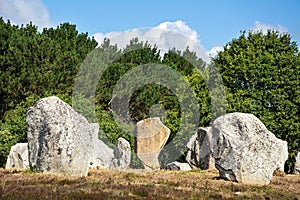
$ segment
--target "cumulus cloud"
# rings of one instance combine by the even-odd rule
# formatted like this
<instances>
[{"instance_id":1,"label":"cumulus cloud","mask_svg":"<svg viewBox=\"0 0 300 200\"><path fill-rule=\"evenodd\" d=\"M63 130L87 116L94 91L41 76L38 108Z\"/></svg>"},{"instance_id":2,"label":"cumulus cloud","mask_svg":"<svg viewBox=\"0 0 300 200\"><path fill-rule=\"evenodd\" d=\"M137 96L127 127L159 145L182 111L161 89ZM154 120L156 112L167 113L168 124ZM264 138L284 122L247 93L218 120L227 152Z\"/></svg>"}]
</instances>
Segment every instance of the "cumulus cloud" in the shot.
<instances>
[{"instance_id":1,"label":"cumulus cloud","mask_svg":"<svg viewBox=\"0 0 300 200\"><path fill-rule=\"evenodd\" d=\"M219 52L224 51L224 47L222 46L216 46L212 48L211 48L208 53L210 56L214 58L218 53Z\"/></svg>"},{"instance_id":2,"label":"cumulus cloud","mask_svg":"<svg viewBox=\"0 0 300 200\"><path fill-rule=\"evenodd\" d=\"M265 34L266 34L268 29L273 29L279 31L280 33L284 33L288 32L287 28L283 27L285 26L279 25L275 26L267 24L265 24L259 21L256 21L255 24L255 26L249 30L256 31L261 31Z\"/></svg>"},{"instance_id":3,"label":"cumulus cloud","mask_svg":"<svg viewBox=\"0 0 300 200\"><path fill-rule=\"evenodd\" d=\"M207 52L200 43L199 37L196 31L192 29L181 20L173 22L164 22L154 27L128 30L123 32L112 32L105 34L101 33L97 33L92 36L101 44L104 38L109 38L112 44L117 44L119 48L124 48L129 42L133 38L137 38L141 41L148 41L148 43L152 45L156 44L161 52L162 55L170 49L175 48L182 51L188 46L191 51L195 51L198 57L202 58L205 62L210 62L210 58Z\"/></svg>"},{"instance_id":4,"label":"cumulus cloud","mask_svg":"<svg viewBox=\"0 0 300 200\"><path fill-rule=\"evenodd\" d=\"M48 27L52 25L48 11L46 7L41 1L42 0L0 0L0 16L5 20L9 19L13 24L26 24L30 22L30 21L35 25L37 25L40 29L46 27Z\"/></svg>"}]
</instances>

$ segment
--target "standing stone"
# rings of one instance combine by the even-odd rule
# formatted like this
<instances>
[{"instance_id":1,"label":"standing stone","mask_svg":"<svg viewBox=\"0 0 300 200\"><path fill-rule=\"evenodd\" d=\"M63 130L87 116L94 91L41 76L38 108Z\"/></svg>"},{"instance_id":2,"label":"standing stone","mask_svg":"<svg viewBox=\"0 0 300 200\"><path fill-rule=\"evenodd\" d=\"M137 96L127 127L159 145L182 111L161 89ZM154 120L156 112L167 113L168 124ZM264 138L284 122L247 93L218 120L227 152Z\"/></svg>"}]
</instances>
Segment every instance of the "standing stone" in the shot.
<instances>
[{"instance_id":1,"label":"standing stone","mask_svg":"<svg viewBox=\"0 0 300 200\"><path fill-rule=\"evenodd\" d=\"M300 153L299 151L296 157L295 167L294 172L296 174L300 174Z\"/></svg>"},{"instance_id":2,"label":"standing stone","mask_svg":"<svg viewBox=\"0 0 300 200\"><path fill-rule=\"evenodd\" d=\"M53 96L39 100L36 104L27 111L27 132L28 136L29 158L30 168L37 171L61 174L78 175L83 176L87 175L91 154L93 134L96 130L94 125L89 123L86 118L76 112L67 104L57 97Z\"/></svg>"},{"instance_id":3,"label":"standing stone","mask_svg":"<svg viewBox=\"0 0 300 200\"><path fill-rule=\"evenodd\" d=\"M273 173L277 168L282 169L288 157L288 153L287 142L279 139L267 129L263 123L258 118L251 114L237 113L231 113L217 118L213 123L213 155L215 159L215 166L219 171L220 177L239 182L253 184L267 184L271 181Z\"/></svg>"},{"instance_id":4,"label":"standing stone","mask_svg":"<svg viewBox=\"0 0 300 200\"><path fill-rule=\"evenodd\" d=\"M215 169L215 164L214 159L212 155L212 131L211 127L207 127L205 128L199 128L197 132L190 139L187 145L188 151L186 157L186 161L189 163L192 168L199 168L203 170L210 169Z\"/></svg>"},{"instance_id":5,"label":"standing stone","mask_svg":"<svg viewBox=\"0 0 300 200\"><path fill-rule=\"evenodd\" d=\"M112 162L112 166L115 168L126 169L129 167L131 159L131 151L130 144L127 140L123 138L119 138L118 140L118 144L117 145L114 149L114 158Z\"/></svg>"},{"instance_id":6,"label":"standing stone","mask_svg":"<svg viewBox=\"0 0 300 200\"><path fill-rule=\"evenodd\" d=\"M112 160L114 158L113 149L109 147L102 141L98 139L96 139L93 141L93 145L91 154L90 165L89 167L92 168L98 168L102 169L109 168Z\"/></svg>"},{"instance_id":7,"label":"standing stone","mask_svg":"<svg viewBox=\"0 0 300 200\"><path fill-rule=\"evenodd\" d=\"M156 118L148 118L138 122L136 126L136 150L138 158L141 160L146 170L147 169L159 169L160 165L158 159L159 154L162 149L166 143L169 137L170 133L170 129L165 126L158 117L154 117Z\"/></svg>"},{"instance_id":8,"label":"standing stone","mask_svg":"<svg viewBox=\"0 0 300 200\"><path fill-rule=\"evenodd\" d=\"M187 163L181 163L176 161L171 163L170 163L166 165L166 169L171 170L178 170L187 171L192 169L190 165Z\"/></svg>"},{"instance_id":9,"label":"standing stone","mask_svg":"<svg viewBox=\"0 0 300 200\"><path fill-rule=\"evenodd\" d=\"M98 130L93 133L92 146L91 153L90 166L88 167L93 168L109 168L112 160L114 158L113 149L109 147L102 141L98 139L99 125L96 123L93 124L96 130Z\"/></svg>"},{"instance_id":10,"label":"standing stone","mask_svg":"<svg viewBox=\"0 0 300 200\"><path fill-rule=\"evenodd\" d=\"M17 143L16 145L12 146L9 154L7 160L5 168L7 169L14 168L19 168L24 169L29 168L28 153L28 143Z\"/></svg>"}]
</instances>

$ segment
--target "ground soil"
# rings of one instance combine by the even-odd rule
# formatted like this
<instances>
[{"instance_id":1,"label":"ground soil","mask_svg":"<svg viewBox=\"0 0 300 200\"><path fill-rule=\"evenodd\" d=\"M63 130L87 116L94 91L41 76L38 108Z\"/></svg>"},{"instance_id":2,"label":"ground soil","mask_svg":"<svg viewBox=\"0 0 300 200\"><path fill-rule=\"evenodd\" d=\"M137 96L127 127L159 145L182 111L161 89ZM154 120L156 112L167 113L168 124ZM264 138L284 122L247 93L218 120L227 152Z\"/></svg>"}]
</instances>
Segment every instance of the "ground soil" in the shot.
<instances>
[{"instance_id":1,"label":"ground soil","mask_svg":"<svg viewBox=\"0 0 300 200\"><path fill-rule=\"evenodd\" d=\"M256 185L247 185L224 180L218 178L218 173L216 170L204 171L199 170L185 171L171 171L159 170L155 171L133 170L109 170L99 169L90 171L88 177L73 177L69 176L34 173L27 170L10 170L0 169L0 199L153 199L157 200L162 199L277 199L300 199L300 175L287 175L280 173L274 176L270 184L262 186Z\"/></svg>"}]
</instances>

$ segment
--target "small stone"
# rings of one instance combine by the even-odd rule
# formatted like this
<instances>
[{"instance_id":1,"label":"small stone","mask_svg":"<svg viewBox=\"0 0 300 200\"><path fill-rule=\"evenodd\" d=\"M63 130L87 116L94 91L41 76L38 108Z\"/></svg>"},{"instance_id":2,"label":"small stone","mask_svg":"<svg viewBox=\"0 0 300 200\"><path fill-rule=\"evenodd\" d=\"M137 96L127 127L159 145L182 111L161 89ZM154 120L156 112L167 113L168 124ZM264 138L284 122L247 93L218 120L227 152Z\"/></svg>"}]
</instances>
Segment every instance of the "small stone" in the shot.
<instances>
[{"instance_id":1,"label":"small stone","mask_svg":"<svg viewBox=\"0 0 300 200\"><path fill-rule=\"evenodd\" d=\"M92 137L92 145L90 163L90 168L102 168L100 169L109 168L110 166L110 164L113 158L114 158L113 149L107 146L103 141L98 139L99 128L99 124L97 123L92 123L92 124L94 127L94 129Z\"/></svg>"},{"instance_id":2,"label":"small stone","mask_svg":"<svg viewBox=\"0 0 300 200\"><path fill-rule=\"evenodd\" d=\"M123 138L119 138L118 140L118 144L117 145L114 149L114 158L112 162L112 164L114 168L125 169L129 168L130 163L131 159L131 151L130 144L127 140Z\"/></svg>"},{"instance_id":3,"label":"small stone","mask_svg":"<svg viewBox=\"0 0 300 200\"><path fill-rule=\"evenodd\" d=\"M294 172L296 174L300 174L300 153L299 151L296 157L295 167Z\"/></svg>"},{"instance_id":4,"label":"small stone","mask_svg":"<svg viewBox=\"0 0 300 200\"><path fill-rule=\"evenodd\" d=\"M215 164L214 159L212 155L212 131L211 127L202 128L202 127L198 129L198 130L190 139L187 145L188 151L186 156L186 160L190 165L193 168L199 168L203 170L210 169L215 169Z\"/></svg>"},{"instance_id":5,"label":"small stone","mask_svg":"<svg viewBox=\"0 0 300 200\"><path fill-rule=\"evenodd\" d=\"M9 154L7 160L5 168L8 169L13 168L17 168L24 169L29 168L28 153L28 143L17 143L16 145L12 146Z\"/></svg>"},{"instance_id":6,"label":"small stone","mask_svg":"<svg viewBox=\"0 0 300 200\"><path fill-rule=\"evenodd\" d=\"M185 171L190 170L192 169L190 165L187 163L183 163L175 161L175 162L170 163L166 165L166 169L171 170L180 170Z\"/></svg>"}]
</instances>

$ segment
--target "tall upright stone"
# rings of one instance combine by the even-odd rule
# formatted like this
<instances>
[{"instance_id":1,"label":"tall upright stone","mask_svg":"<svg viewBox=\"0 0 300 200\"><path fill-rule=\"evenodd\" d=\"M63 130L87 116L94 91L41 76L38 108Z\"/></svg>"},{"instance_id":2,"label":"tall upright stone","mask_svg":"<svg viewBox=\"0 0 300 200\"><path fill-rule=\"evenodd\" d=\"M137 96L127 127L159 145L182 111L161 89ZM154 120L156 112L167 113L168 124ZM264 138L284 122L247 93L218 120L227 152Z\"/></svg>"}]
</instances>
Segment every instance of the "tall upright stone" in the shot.
<instances>
[{"instance_id":1,"label":"tall upright stone","mask_svg":"<svg viewBox=\"0 0 300 200\"><path fill-rule=\"evenodd\" d=\"M94 134L96 127L88 122L86 118L76 112L67 104L57 97L53 96L40 100L28 110L26 119L27 123L28 144L29 150L29 161L31 169L43 172L84 176L87 175L91 154L93 134Z\"/></svg>"},{"instance_id":2,"label":"tall upright stone","mask_svg":"<svg viewBox=\"0 0 300 200\"><path fill-rule=\"evenodd\" d=\"M147 169L159 169L160 165L158 159L159 154L165 145L170 135L170 129L165 126L158 117L153 117L155 118L149 118L139 121L136 125L136 131L135 135L136 139L136 150L138 158L141 160L146 170Z\"/></svg>"},{"instance_id":3,"label":"tall upright stone","mask_svg":"<svg viewBox=\"0 0 300 200\"><path fill-rule=\"evenodd\" d=\"M265 126L258 118L251 114L239 113L231 113L219 117L214 121L212 126L213 130L213 155L215 159L215 165L218 170L221 177L234 181L252 184L267 184L271 181L274 171L278 168L282 169L288 157L288 151L287 142L279 139L265 127Z\"/></svg>"}]
</instances>

